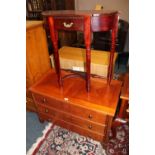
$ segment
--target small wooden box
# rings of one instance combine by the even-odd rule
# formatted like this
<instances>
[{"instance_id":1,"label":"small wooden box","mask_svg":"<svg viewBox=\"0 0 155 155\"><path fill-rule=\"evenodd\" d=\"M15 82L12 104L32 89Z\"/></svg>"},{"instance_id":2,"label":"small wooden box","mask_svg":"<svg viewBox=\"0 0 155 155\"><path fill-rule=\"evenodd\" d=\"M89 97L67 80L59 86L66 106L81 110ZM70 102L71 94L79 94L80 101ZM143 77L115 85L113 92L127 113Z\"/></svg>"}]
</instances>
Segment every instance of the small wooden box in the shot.
<instances>
[{"instance_id":1,"label":"small wooden box","mask_svg":"<svg viewBox=\"0 0 155 155\"><path fill-rule=\"evenodd\" d=\"M86 50L82 48L77 48L73 47L63 46L63 47L59 49L59 51L60 65L62 69L67 69L79 71L85 71L85 68ZM110 53L111 52L107 51L91 50L91 74L95 74L100 76L107 77L108 67L110 55ZM51 59L52 66L54 69L54 58L52 54L50 57ZM114 58L113 66L114 64L115 66L115 62L117 57L117 53L115 53Z\"/></svg>"}]
</instances>

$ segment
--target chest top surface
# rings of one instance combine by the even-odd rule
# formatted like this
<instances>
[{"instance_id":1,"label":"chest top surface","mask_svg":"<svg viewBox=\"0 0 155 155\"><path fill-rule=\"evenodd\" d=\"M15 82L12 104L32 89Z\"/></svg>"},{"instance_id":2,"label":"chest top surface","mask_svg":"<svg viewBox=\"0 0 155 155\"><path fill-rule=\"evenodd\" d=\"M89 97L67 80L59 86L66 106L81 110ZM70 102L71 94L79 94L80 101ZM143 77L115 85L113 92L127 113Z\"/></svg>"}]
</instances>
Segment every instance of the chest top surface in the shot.
<instances>
[{"instance_id":1,"label":"chest top surface","mask_svg":"<svg viewBox=\"0 0 155 155\"><path fill-rule=\"evenodd\" d=\"M57 82L57 77L55 72L52 68L43 78L30 88L30 89L33 93L37 93L40 95L42 95L65 102L66 97L67 98L67 102L78 106L86 107L93 110L94 109L98 111L106 113L109 115L114 116L116 109L118 101L121 88L121 82L116 80L112 80L111 84L107 86L106 80L97 78L92 78L91 81L91 91L88 93L85 88L85 82L83 79L79 78L69 78L64 81L63 86L64 87L60 88ZM69 73L61 71L63 75L67 75Z\"/></svg>"}]
</instances>

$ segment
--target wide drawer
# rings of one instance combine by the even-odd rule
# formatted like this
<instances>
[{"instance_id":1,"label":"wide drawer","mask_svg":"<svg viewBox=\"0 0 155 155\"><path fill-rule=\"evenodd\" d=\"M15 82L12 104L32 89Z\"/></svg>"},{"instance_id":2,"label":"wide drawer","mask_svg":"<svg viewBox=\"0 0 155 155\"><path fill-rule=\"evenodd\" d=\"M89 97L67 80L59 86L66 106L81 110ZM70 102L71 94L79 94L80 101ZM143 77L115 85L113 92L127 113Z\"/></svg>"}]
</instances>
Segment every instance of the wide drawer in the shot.
<instances>
[{"instance_id":1,"label":"wide drawer","mask_svg":"<svg viewBox=\"0 0 155 155\"><path fill-rule=\"evenodd\" d=\"M81 119L80 117L67 113L67 111L62 111L63 109L58 110L47 106L40 105L36 104L38 105L38 109L39 113L47 114L48 115L65 121L76 125L85 129L103 134L104 134L104 132L106 127L107 126L102 124L91 122L93 121L84 120L86 119Z\"/></svg>"},{"instance_id":2,"label":"wide drawer","mask_svg":"<svg viewBox=\"0 0 155 155\"><path fill-rule=\"evenodd\" d=\"M87 120L94 121L92 122L100 123L104 125L106 121L107 116L104 114L94 110L90 110L89 107L83 107L76 105L74 105L68 101L64 101L56 99L54 99L50 97L48 97L36 94L33 94L34 99L36 103L44 105L49 106L56 109L62 109L67 112L73 115L75 115Z\"/></svg>"},{"instance_id":3,"label":"wide drawer","mask_svg":"<svg viewBox=\"0 0 155 155\"><path fill-rule=\"evenodd\" d=\"M54 17L54 25L55 29L60 30L70 30L83 31L84 29L84 17L66 17L68 18L64 17Z\"/></svg>"},{"instance_id":4,"label":"wide drawer","mask_svg":"<svg viewBox=\"0 0 155 155\"><path fill-rule=\"evenodd\" d=\"M105 137L103 134L99 134L95 132L91 131L88 130L81 127L77 126L73 124L60 119L56 119L54 123L55 124L61 127L65 128L69 130L77 133L82 135L93 139L99 141L104 141ZM52 121L53 119L54 118L50 116L45 114L39 113L40 118L41 118L45 120Z\"/></svg>"}]
</instances>

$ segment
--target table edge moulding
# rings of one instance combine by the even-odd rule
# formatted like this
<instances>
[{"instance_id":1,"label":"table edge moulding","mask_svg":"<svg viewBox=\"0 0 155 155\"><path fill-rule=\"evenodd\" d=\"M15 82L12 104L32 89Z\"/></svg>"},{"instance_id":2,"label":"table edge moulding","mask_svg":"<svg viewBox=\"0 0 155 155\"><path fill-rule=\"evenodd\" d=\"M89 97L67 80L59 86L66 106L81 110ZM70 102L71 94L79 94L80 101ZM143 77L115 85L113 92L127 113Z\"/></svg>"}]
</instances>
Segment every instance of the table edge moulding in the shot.
<instances>
[{"instance_id":1,"label":"table edge moulding","mask_svg":"<svg viewBox=\"0 0 155 155\"><path fill-rule=\"evenodd\" d=\"M63 11L46 11L42 12L43 17L46 24L49 26L51 39L53 44L54 49L54 53L55 67L57 75L59 86L62 87L64 79L69 77L73 77L73 75L67 75L67 77L62 77L61 72L59 56L58 49L58 43L57 45L58 39L58 32L59 30L70 31L82 31L84 34L84 38L86 49L86 72L84 78L86 82L86 89L88 93L90 90L90 83L91 75L90 70L91 56L90 51L91 53L91 33L93 32L106 31L111 31L111 36L112 40L111 47L109 62L107 80L107 84L110 85L112 78L113 66L113 62L115 49L116 35L117 37L118 21L119 15L118 11L95 10L89 11L66 10L61 10Z\"/></svg>"}]
</instances>

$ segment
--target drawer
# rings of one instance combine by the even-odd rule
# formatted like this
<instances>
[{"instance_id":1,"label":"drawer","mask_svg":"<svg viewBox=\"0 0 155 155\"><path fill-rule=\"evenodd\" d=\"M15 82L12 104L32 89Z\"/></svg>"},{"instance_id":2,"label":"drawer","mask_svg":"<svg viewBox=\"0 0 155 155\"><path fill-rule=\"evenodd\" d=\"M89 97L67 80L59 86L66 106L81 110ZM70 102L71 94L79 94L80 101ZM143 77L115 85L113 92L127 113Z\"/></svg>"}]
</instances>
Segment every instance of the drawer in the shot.
<instances>
[{"instance_id":1,"label":"drawer","mask_svg":"<svg viewBox=\"0 0 155 155\"><path fill-rule=\"evenodd\" d=\"M71 114L82 118L83 119L84 119L98 123L100 123L104 125L106 124L106 120L107 116L104 114L97 111L88 109L88 107L83 107L76 105L74 105L68 101L62 101L60 100L47 97L36 94L33 94L34 100L39 104L40 104L44 105L49 106L56 109L64 109L66 112Z\"/></svg>"},{"instance_id":2,"label":"drawer","mask_svg":"<svg viewBox=\"0 0 155 155\"><path fill-rule=\"evenodd\" d=\"M55 17L54 20L54 25L55 29L60 30L70 30L83 31L84 29L84 23L83 25L84 21L84 17L79 17L79 16L77 17L65 17L67 18L63 17Z\"/></svg>"},{"instance_id":3,"label":"drawer","mask_svg":"<svg viewBox=\"0 0 155 155\"><path fill-rule=\"evenodd\" d=\"M39 113L47 114L48 115L54 117L58 119L64 120L65 121L76 125L83 128L88 130L91 131L97 132L103 134L104 134L104 132L106 127L107 126L102 124L91 122L93 121L84 120L86 119L81 119L81 118L74 115L72 115L66 112L62 111L60 111L56 109L50 107L39 105L38 104L38 109Z\"/></svg>"},{"instance_id":4,"label":"drawer","mask_svg":"<svg viewBox=\"0 0 155 155\"><path fill-rule=\"evenodd\" d=\"M103 134L95 133L97 132L90 131L81 127L77 126L73 124L60 119L57 119L54 123L59 126L69 130L73 132L75 132L79 134L93 139L98 141L102 141L100 142L104 141L105 137ZM41 114L39 114L42 119L50 121L53 120L53 117L51 117L48 115L40 113Z\"/></svg>"},{"instance_id":5,"label":"drawer","mask_svg":"<svg viewBox=\"0 0 155 155\"><path fill-rule=\"evenodd\" d=\"M91 19L92 24L93 22L92 26L92 30L93 32L100 31L107 31L111 30L114 26L114 21L113 23L115 16L116 15L102 15L104 16L100 15L102 16L93 16Z\"/></svg>"}]
</instances>

